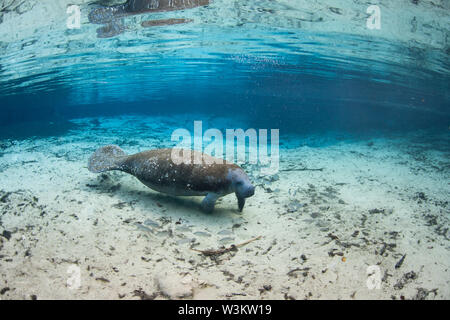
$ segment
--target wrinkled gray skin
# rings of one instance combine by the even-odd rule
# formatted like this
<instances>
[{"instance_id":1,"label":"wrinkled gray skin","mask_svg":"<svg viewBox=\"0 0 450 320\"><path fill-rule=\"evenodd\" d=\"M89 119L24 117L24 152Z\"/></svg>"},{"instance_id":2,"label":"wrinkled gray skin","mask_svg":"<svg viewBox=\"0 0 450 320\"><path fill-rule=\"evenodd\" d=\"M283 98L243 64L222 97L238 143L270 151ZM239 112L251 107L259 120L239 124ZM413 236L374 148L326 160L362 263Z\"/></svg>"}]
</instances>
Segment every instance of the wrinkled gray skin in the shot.
<instances>
[{"instance_id":1,"label":"wrinkled gray skin","mask_svg":"<svg viewBox=\"0 0 450 320\"><path fill-rule=\"evenodd\" d=\"M253 196L255 189L245 172L238 166L232 163L214 163L213 159L220 160L196 151L190 151L191 160L200 155L205 162L196 165L193 160L188 164L183 163L177 164L172 161L172 149L155 149L128 156L118 146L110 145L99 149L89 158L88 169L92 172L97 173L112 170L119 170L131 174L140 180L143 184L156 191L176 196L205 196L200 207L206 212L212 212L218 198L234 192L237 198L239 211L243 210L246 198Z\"/></svg>"},{"instance_id":2,"label":"wrinkled gray skin","mask_svg":"<svg viewBox=\"0 0 450 320\"><path fill-rule=\"evenodd\" d=\"M125 27L120 19L126 16L144 13L159 12L163 12L188 9L208 5L211 0L129 0L122 4L111 6L103 6L92 10L88 16L90 22L96 24L102 24L106 25L96 30L98 38L107 38L112 37L121 33L125 30ZM171 24L169 21L167 24Z\"/></svg>"}]
</instances>

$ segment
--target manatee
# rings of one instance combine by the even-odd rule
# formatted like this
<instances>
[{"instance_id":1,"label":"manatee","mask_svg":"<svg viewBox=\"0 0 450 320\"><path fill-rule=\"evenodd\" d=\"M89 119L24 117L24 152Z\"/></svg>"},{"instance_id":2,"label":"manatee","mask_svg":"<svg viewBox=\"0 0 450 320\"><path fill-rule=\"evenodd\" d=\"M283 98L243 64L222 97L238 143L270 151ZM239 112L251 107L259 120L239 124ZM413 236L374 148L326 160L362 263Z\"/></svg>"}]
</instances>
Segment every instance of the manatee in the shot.
<instances>
[{"instance_id":1,"label":"manatee","mask_svg":"<svg viewBox=\"0 0 450 320\"><path fill-rule=\"evenodd\" d=\"M236 164L204 154L198 151L182 149L158 149L150 150L131 155L127 155L121 148L115 145L108 145L95 151L88 161L88 170L94 173L98 173L113 170L123 171L134 176L146 186L156 191L176 196L205 196L201 204L202 209L206 212L212 212L218 198L235 192L237 198L239 211L243 210L246 198L253 196L255 189L244 170ZM180 160L183 155L185 160Z\"/></svg>"},{"instance_id":2,"label":"manatee","mask_svg":"<svg viewBox=\"0 0 450 320\"><path fill-rule=\"evenodd\" d=\"M126 28L120 20L120 19L127 16L145 13L154 13L188 9L208 5L211 0L128 0L125 3L111 6L103 6L93 9L88 16L89 21L94 24L103 24L106 26L97 29L97 36L100 38L108 38L122 33ZM146 21L141 24L145 27L177 24L190 22L192 20L186 19L164 19L162 20L157 20L153 23L150 21Z\"/></svg>"}]
</instances>

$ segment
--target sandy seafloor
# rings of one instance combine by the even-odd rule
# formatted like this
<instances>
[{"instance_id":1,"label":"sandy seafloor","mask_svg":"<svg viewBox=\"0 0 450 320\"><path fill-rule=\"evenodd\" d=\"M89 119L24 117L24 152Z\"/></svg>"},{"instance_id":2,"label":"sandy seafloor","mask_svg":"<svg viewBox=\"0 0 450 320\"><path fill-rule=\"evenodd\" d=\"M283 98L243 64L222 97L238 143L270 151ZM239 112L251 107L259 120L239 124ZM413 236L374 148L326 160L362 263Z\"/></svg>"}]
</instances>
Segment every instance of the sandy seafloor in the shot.
<instances>
[{"instance_id":1,"label":"sandy seafloor","mask_svg":"<svg viewBox=\"0 0 450 320\"><path fill-rule=\"evenodd\" d=\"M205 214L198 210L201 197L174 198L150 190L132 176L118 172L97 175L87 171L87 159L98 146L114 143L131 153L169 145L170 133L177 127L192 127L192 120L179 118L129 116L118 118L82 119L74 121L79 127L62 136L21 140L2 140L0 158L0 282L0 299L328 299L450 299L449 184L450 155L448 131L432 135L424 131L375 136L371 139L339 134L294 136L281 135L280 172L272 176L261 176L255 165L246 168L257 187L255 196L248 199L243 212L239 213L234 195L223 197L213 214ZM212 259L190 249L217 249L241 243L259 236L263 238ZM367 268L374 265L380 268L381 288L369 290ZM77 289L67 284L73 264L80 268L81 286ZM230 120L220 119L209 125L230 127ZM405 254L403 263L395 268Z\"/></svg>"}]
</instances>

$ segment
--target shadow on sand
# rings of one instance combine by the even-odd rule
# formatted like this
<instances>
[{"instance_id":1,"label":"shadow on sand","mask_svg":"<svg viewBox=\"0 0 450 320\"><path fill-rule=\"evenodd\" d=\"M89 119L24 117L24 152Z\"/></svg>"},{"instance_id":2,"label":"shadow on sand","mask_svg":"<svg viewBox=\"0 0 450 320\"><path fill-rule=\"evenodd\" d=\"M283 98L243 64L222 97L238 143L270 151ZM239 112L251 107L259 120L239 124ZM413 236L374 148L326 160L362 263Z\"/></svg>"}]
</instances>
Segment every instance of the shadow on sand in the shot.
<instances>
[{"instance_id":1,"label":"shadow on sand","mask_svg":"<svg viewBox=\"0 0 450 320\"><path fill-rule=\"evenodd\" d=\"M203 220L206 218L212 218L213 220L226 218L231 221L231 215L240 214L237 207L237 202L235 207L226 206L222 206L219 198L213 213L206 213L201 210L200 204L204 197L178 197L160 193L149 188L145 191L134 188L132 185L120 183L116 177L111 177L111 173L101 173L98 177L87 180L85 184L88 191L94 193L110 194L112 198L117 199L117 202L111 206L121 209L121 208L137 206L144 211L147 210L157 211L161 213L168 212L175 218L197 217Z\"/></svg>"}]
</instances>

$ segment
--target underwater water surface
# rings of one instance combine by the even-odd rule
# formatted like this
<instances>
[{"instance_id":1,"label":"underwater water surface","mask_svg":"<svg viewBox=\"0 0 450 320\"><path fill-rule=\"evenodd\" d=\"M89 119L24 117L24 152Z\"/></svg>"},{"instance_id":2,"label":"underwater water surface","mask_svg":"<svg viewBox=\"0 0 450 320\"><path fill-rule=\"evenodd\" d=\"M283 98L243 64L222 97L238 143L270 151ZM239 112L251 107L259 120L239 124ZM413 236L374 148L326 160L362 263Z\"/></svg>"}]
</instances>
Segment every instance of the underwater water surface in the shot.
<instances>
[{"instance_id":1,"label":"underwater water surface","mask_svg":"<svg viewBox=\"0 0 450 320\"><path fill-rule=\"evenodd\" d=\"M448 123L449 79L448 47L440 48L380 37L387 30L369 30L366 26L366 7L362 7L357 22L348 17L348 27L342 21L342 30L355 25L367 35L332 32L312 32L308 26L326 19L329 15L339 17L346 11L329 6L306 14L299 5L298 11L282 2L261 2L249 3L216 1L208 5L180 11L141 14L123 18L127 28L123 33L108 39L97 38L95 30L98 26L87 21L87 15L99 5L81 5L81 24L79 29L66 29L64 24L57 30L38 30L29 38L11 42L2 42L1 75L2 123L18 120L63 117L130 112L209 112L223 115L237 113L259 123L264 122L272 126L294 129L335 127L339 129L373 127L387 127L393 129L405 126L446 127ZM193 18L190 23L144 28L139 25L139 21L159 19L163 16ZM39 110L39 116L28 114L27 110ZM219 21L218 14L224 19L229 15L230 21ZM62 22L70 16L65 13L60 18ZM446 34L436 33L438 39ZM14 112L20 108L25 108L23 112Z\"/></svg>"},{"instance_id":2,"label":"underwater water surface","mask_svg":"<svg viewBox=\"0 0 450 320\"><path fill-rule=\"evenodd\" d=\"M7 298L27 299L31 295L46 298L143 298L142 292L173 298L268 298L272 299L331 298L399 298L448 299L450 295L449 277L450 111L450 7L446 1L374 1L373 5L355 1L156 1L109 1L29 1L0 1L0 176L0 200L4 213L0 250L3 279L8 280ZM224 197L213 216L198 211L198 200L171 197L150 191L131 178L116 172L98 175L87 172L87 159L99 146L117 144L129 153L174 146L171 135L178 127L193 131L194 121L203 121L203 129L279 129L280 155L278 173L262 175L258 164L241 164L256 187L255 195L248 199L243 213L238 213L235 199ZM245 248L203 270L203 263L211 260L190 249L243 243L247 239L259 239ZM39 270L54 269L57 275L51 280L56 289L51 291L42 272L27 285L20 285L14 269L21 264L33 271L25 259L45 260ZM67 266L99 265L94 277L86 275L79 291L64 288ZM382 266L382 290L366 288L367 266ZM26 236L22 246L32 257L13 258L8 238ZM121 289L120 282L136 272L158 281L131 280ZM184 285L175 285L158 273L167 270ZM136 254L127 257L137 264L125 262L129 246L135 246ZM145 263L151 263L154 271L148 271Z\"/></svg>"}]
</instances>

